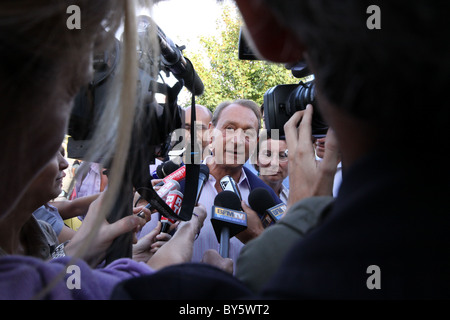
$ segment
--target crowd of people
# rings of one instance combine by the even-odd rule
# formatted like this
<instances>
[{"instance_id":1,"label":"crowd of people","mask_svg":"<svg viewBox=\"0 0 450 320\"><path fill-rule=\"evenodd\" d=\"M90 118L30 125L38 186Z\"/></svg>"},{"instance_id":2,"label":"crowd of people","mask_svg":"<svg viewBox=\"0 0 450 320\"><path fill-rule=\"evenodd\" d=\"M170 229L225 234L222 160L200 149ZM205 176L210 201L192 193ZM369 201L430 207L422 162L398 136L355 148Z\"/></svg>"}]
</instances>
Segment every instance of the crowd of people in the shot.
<instances>
[{"instance_id":1,"label":"crowd of people","mask_svg":"<svg viewBox=\"0 0 450 320\"><path fill-rule=\"evenodd\" d=\"M221 102L212 112L197 104L195 125L202 148L202 163L208 167L209 175L190 220L175 223L168 232L161 232L160 214L145 207L146 201L134 203L133 213L111 224L105 219L114 206L127 163L137 105L137 76L135 3L131 1L33 1L32 5L28 1L0 2L0 85L2 96L0 142L4 155L0 159L2 197L0 212L0 299L343 299L425 299L450 297L450 220L448 213L449 170L444 160L429 154L434 149L445 155L449 112L444 102L449 76L448 51L440 39L445 39L446 15L441 5L420 0L406 5L393 1L376 1L381 10L381 29L367 28L369 1L324 1L236 0L252 44L260 57L273 62L291 64L304 59L315 74L317 105L330 128L323 139L312 139L313 105L294 113L284 126L285 137L276 140L264 134L261 106L246 98ZM92 142L91 157L113 153L115 157L105 173L101 163L83 161L76 175L76 196L67 201L57 201L68 165L62 146L74 98L80 87L89 81L93 48L108 45L102 29L115 30L123 26L121 60L107 105L118 120L100 127ZM220 182L225 176L234 181L239 192L240 210L246 214L246 228L229 239L229 256L219 255L220 242L211 219L215 199L223 190ZM265 227L259 214L248 204L251 191L264 188L275 203L287 205L280 221ZM118 235L133 233L132 256L105 263L105 255ZM67 6L75 4L82 8L82 29L67 29ZM80 228L74 230L65 225L63 220L83 216ZM69 283L74 265L82 280L75 289ZM427 81L417 81L416 74L432 74ZM190 108L186 109L186 129L191 128ZM104 143L101 137L114 137L114 144ZM182 189L198 186L181 185Z\"/></svg>"}]
</instances>

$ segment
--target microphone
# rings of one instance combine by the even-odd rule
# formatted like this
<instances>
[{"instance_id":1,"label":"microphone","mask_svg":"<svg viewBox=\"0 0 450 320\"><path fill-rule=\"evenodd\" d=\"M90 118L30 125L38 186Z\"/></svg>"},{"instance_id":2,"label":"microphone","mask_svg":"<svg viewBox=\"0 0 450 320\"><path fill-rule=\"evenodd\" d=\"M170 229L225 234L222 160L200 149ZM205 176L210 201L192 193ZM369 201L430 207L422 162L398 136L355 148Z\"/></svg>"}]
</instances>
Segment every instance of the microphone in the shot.
<instances>
[{"instance_id":1,"label":"microphone","mask_svg":"<svg viewBox=\"0 0 450 320\"><path fill-rule=\"evenodd\" d=\"M209 170L208 166L204 164L200 164L199 178L197 190L197 195L195 203L195 205L197 205L203 188L206 182L209 178Z\"/></svg>"},{"instance_id":2,"label":"microphone","mask_svg":"<svg viewBox=\"0 0 450 320\"><path fill-rule=\"evenodd\" d=\"M157 166L156 170L152 172L152 174L153 178L158 179L162 179L164 178L175 171L180 168L180 165L179 165L174 162L170 160L169 160Z\"/></svg>"},{"instance_id":3,"label":"microphone","mask_svg":"<svg viewBox=\"0 0 450 320\"><path fill-rule=\"evenodd\" d=\"M165 35L165 34L150 17L143 15L138 17L139 24L138 31L140 35L146 36L149 32L148 30L151 25L157 27L157 34L160 46L161 60L164 66L179 80L183 80L186 88L194 95L201 95L204 90L204 86L190 61L181 54L184 47L179 47L173 43L173 41Z\"/></svg>"},{"instance_id":4,"label":"microphone","mask_svg":"<svg viewBox=\"0 0 450 320\"><path fill-rule=\"evenodd\" d=\"M261 220L263 227L265 228L277 222L281 217L286 209L286 205L283 203L277 204L274 200L269 192L264 188L260 187L252 190L249 195L248 200L249 205L253 210L257 212Z\"/></svg>"},{"instance_id":5,"label":"microphone","mask_svg":"<svg viewBox=\"0 0 450 320\"><path fill-rule=\"evenodd\" d=\"M176 170L165 177L162 179L164 180L155 185L156 186L161 186L171 180L178 181L183 180L186 176L186 167L183 165L184 166L180 167Z\"/></svg>"},{"instance_id":6,"label":"microphone","mask_svg":"<svg viewBox=\"0 0 450 320\"><path fill-rule=\"evenodd\" d=\"M232 177L228 175L225 175L220 181L220 185L223 191L230 191L234 193L238 196L240 201L242 201L242 197L237 185ZM239 204L239 208L242 210L241 206Z\"/></svg>"},{"instance_id":7,"label":"microphone","mask_svg":"<svg viewBox=\"0 0 450 320\"><path fill-rule=\"evenodd\" d=\"M180 186L178 182L174 180L170 180L162 186L157 192L158 195L161 199L166 200L167 196L171 191L180 189ZM145 215L142 209L137 215L138 216L145 219ZM149 203L144 207L148 209L152 208L150 203Z\"/></svg>"},{"instance_id":8,"label":"microphone","mask_svg":"<svg viewBox=\"0 0 450 320\"><path fill-rule=\"evenodd\" d=\"M167 195L165 203L173 210L175 214L179 214L181 210L183 195L180 191L176 190L171 190ZM167 232L170 227L175 221L164 216L161 216L161 221L162 225L161 229L161 233L167 233Z\"/></svg>"},{"instance_id":9,"label":"microphone","mask_svg":"<svg viewBox=\"0 0 450 320\"><path fill-rule=\"evenodd\" d=\"M227 190L219 193L214 200L214 204L212 208L211 222L217 238L219 242L219 253L222 257L227 258L229 257L229 239L247 228L247 216L245 212L241 211L241 201L236 193Z\"/></svg>"}]
</instances>

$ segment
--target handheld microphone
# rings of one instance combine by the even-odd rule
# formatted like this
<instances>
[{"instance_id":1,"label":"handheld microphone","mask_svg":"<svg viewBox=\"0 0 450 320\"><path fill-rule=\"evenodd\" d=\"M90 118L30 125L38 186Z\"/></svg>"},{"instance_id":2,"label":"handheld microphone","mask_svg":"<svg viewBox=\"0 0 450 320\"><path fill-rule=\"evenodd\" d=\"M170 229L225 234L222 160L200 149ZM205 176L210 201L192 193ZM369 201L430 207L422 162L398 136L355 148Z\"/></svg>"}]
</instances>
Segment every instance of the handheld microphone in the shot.
<instances>
[{"instance_id":1,"label":"handheld microphone","mask_svg":"<svg viewBox=\"0 0 450 320\"><path fill-rule=\"evenodd\" d=\"M161 199L166 200L167 196L171 191L180 189L180 186L178 182L174 180L170 180L162 186L157 192L158 195ZM143 210L136 215L142 218L145 218L145 214L144 214ZM148 209L152 208L150 203L149 203L144 207Z\"/></svg>"},{"instance_id":2,"label":"handheld microphone","mask_svg":"<svg viewBox=\"0 0 450 320\"><path fill-rule=\"evenodd\" d=\"M197 195L195 203L195 205L197 205L203 188L206 182L209 178L209 170L208 166L204 164L200 164L199 178L197 190Z\"/></svg>"},{"instance_id":3,"label":"handheld microphone","mask_svg":"<svg viewBox=\"0 0 450 320\"><path fill-rule=\"evenodd\" d=\"M178 181L185 179L186 175L186 167L183 165L176 170L165 177L162 181L155 185L155 187L164 185L166 183L171 180Z\"/></svg>"},{"instance_id":4,"label":"handheld microphone","mask_svg":"<svg viewBox=\"0 0 450 320\"><path fill-rule=\"evenodd\" d=\"M176 190L173 190L168 193L165 203L178 215L180 213L182 204L183 196L183 195L180 191ZM175 221L164 216L161 216L161 221L162 225L161 229L161 233L167 233L167 232L170 227Z\"/></svg>"},{"instance_id":5,"label":"handheld microphone","mask_svg":"<svg viewBox=\"0 0 450 320\"><path fill-rule=\"evenodd\" d=\"M276 204L270 193L264 188L260 187L261 188L256 188L251 191L248 198L248 202L250 206L253 210L257 212L261 220L263 227L265 228L277 222L281 217L286 209L286 205L284 203Z\"/></svg>"},{"instance_id":6,"label":"handheld microphone","mask_svg":"<svg viewBox=\"0 0 450 320\"><path fill-rule=\"evenodd\" d=\"M171 180L179 181L182 180L186 177L186 168L184 165L180 167L176 170L164 178L163 177L163 182L164 184Z\"/></svg>"},{"instance_id":7,"label":"handheld microphone","mask_svg":"<svg viewBox=\"0 0 450 320\"><path fill-rule=\"evenodd\" d=\"M214 204L212 210L211 222L217 238L219 242L219 253L222 257L227 258L229 257L229 239L247 228L247 216L245 212L241 211L241 201L236 193L227 190L219 193L214 200Z\"/></svg>"},{"instance_id":8,"label":"handheld microphone","mask_svg":"<svg viewBox=\"0 0 450 320\"><path fill-rule=\"evenodd\" d=\"M175 171L181 167L177 164L170 160L169 160L157 166L156 170L152 172L152 174L153 178L158 179L162 179L164 178Z\"/></svg>"},{"instance_id":9,"label":"handheld microphone","mask_svg":"<svg viewBox=\"0 0 450 320\"><path fill-rule=\"evenodd\" d=\"M223 191L230 191L234 193L238 196L240 201L242 201L242 197L237 185L232 177L228 175L225 175L220 181L220 185Z\"/></svg>"}]
</instances>

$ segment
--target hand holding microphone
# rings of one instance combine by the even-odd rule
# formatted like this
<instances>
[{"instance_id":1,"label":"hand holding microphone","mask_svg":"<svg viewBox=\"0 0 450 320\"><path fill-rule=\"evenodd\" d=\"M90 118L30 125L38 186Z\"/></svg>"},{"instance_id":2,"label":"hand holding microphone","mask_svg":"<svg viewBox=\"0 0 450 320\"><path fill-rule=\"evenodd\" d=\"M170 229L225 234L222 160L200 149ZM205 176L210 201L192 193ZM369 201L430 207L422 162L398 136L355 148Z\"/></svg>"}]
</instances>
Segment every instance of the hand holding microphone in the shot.
<instances>
[{"instance_id":1,"label":"hand holding microphone","mask_svg":"<svg viewBox=\"0 0 450 320\"><path fill-rule=\"evenodd\" d=\"M169 160L157 166L156 170L152 172L152 177L155 179L162 179L164 178L175 171L180 168L180 165L179 165L174 162L170 160Z\"/></svg>"},{"instance_id":2,"label":"hand holding microphone","mask_svg":"<svg viewBox=\"0 0 450 320\"><path fill-rule=\"evenodd\" d=\"M276 222L280 220L286 209L286 205L283 203L277 204L274 200L269 192L264 188L256 188L250 192L248 199L249 204L252 209L257 212L261 220L263 227L265 228L276 223Z\"/></svg>"},{"instance_id":3,"label":"hand holding microphone","mask_svg":"<svg viewBox=\"0 0 450 320\"><path fill-rule=\"evenodd\" d=\"M166 198L166 202L171 209L178 215L181 210L183 195L180 191L176 190L171 190L168 194ZM161 216L161 221L162 225L161 229L161 233L168 233L170 226L176 222L177 221L175 221L164 216Z\"/></svg>"},{"instance_id":4,"label":"hand holding microphone","mask_svg":"<svg viewBox=\"0 0 450 320\"><path fill-rule=\"evenodd\" d=\"M155 187L164 185L166 183L171 180L180 181L186 178L186 167L183 165L176 170L171 173L163 178L163 180L159 183L155 185Z\"/></svg>"},{"instance_id":5,"label":"hand holding microphone","mask_svg":"<svg viewBox=\"0 0 450 320\"><path fill-rule=\"evenodd\" d=\"M168 180L157 192L158 196L165 200L167 196L170 192L171 191L180 189L180 186L178 182L174 180ZM142 218L145 218L145 215L143 211L142 211L138 213L138 216ZM145 208L149 209L151 208L151 204L150 203L146 205Z\"/></svg>"}]
</instances>

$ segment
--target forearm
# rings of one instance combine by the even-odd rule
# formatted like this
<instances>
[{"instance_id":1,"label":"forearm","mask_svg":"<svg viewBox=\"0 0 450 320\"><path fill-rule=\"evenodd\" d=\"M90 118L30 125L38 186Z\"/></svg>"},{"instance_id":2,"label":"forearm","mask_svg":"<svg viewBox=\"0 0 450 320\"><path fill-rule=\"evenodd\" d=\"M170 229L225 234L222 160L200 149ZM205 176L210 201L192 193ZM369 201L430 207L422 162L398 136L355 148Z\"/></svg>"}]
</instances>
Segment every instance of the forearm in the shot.
<instances>
[{"instance_id":1,"label":"forearm","mask_svg":"<svg viewBox=\"0 0 450 320\"><path fill-rule=\"evenodd\" d=\"M60 201L54 202L51 204L57 208L61 216L64 220L86 214L88 210L90 205L93 201L97 199L100 194L101 193L93 195L79 198L68 201Z\"/></svg>"},{"instance_id":2,"label":"forearm","mask_svg":"<svg viewBox=\"0 0 450 320\"><path fill-rule=\"evenodd\" d=\"M334 177L335 176L337 167L335 166L333 167L332 167L320 170L317 180L312 190L312 196L332 196L333 191Z\"/></svg>"}]
</instances>

